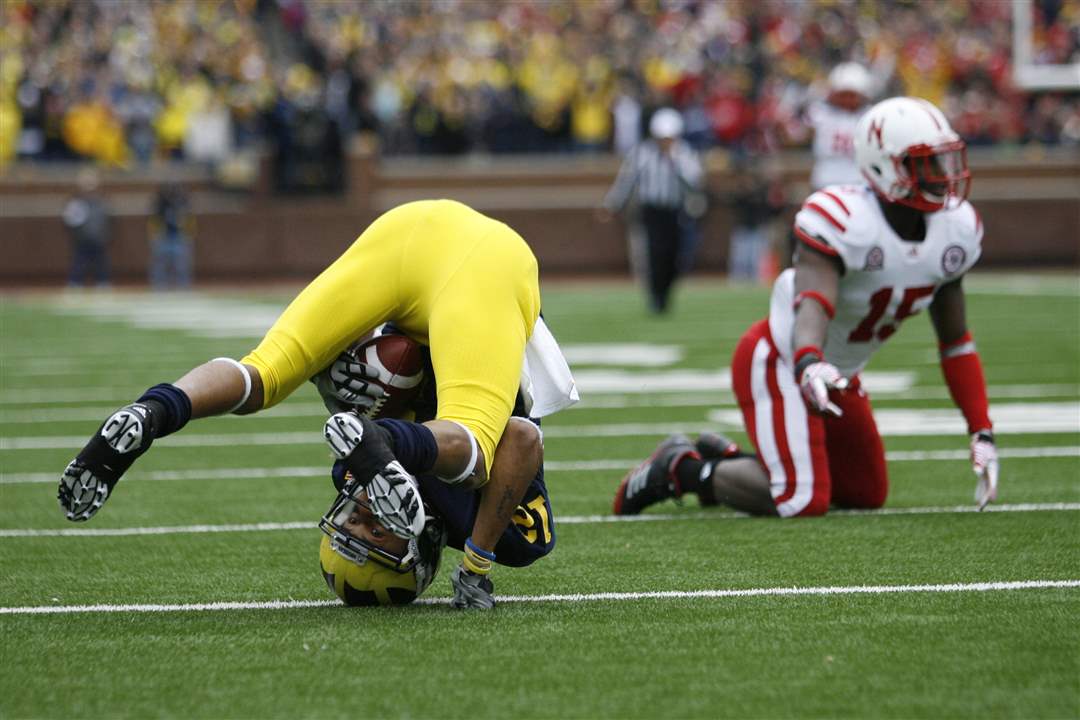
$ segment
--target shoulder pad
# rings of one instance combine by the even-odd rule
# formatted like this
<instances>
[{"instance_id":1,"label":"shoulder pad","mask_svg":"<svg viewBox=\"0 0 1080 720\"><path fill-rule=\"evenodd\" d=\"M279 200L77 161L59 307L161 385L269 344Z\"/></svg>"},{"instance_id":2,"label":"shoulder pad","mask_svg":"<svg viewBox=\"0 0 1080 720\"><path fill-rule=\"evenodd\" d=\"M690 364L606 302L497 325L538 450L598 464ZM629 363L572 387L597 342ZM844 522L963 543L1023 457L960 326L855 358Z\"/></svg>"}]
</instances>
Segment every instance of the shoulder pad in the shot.
<instances>
[{"instance_id":1,"label":"shoulder pad","mask_svg":"<svg viewBox=\"0 0 1080 720\"><path fill-rule=\"evenodd\" d=\"M829 186L810 195L795 217L795 235L804 243L820 252L841 258L847 268L857 263L855 256L866 246L872 243L875 236L873 209L866 204L874 199L867 197L869 191L858 186Z\"/></svg>"},{"instance_id":2,"label":"shoulder pad","mask_svg":"<svg viewBox=\"0 0 1080 720\"><path fill-rule=\"evenodd\" d=\"M951 235L954 241L963 243L972 247L981 247L984 230L981 217L972 204L965 200L957 207L948 211L949 215Z\"/></svg>"},{"instance_id":3,"label":"shoulder pad","mask_svg":"<svg viewBox=\"0 0 1080 720\"><path fill-rule=\"evenodd\" d=\"M965 201L956 207L945 211L946 229L942 259L942 270L947 277L958 277L969 271L977 262L981 256L982 249L983 225L978 213L970 203Z\"/></svg>"}]
</instances>

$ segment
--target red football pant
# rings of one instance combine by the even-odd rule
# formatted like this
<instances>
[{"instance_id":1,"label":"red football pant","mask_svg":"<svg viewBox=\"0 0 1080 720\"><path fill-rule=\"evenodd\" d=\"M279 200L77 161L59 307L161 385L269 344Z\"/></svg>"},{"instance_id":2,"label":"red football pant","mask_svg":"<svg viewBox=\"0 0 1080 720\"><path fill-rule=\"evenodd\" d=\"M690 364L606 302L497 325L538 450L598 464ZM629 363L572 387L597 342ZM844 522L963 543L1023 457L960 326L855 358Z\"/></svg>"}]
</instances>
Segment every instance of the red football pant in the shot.
<instances>
[{"instance_id":1,"label":"red football pant","mask_svg":"<svg viewBox=\"0 0 1080 720\"><path fill-rule=\"evenodd\" d=\"M844 411L841 418L812 414L804 402L792 368L779 354L770 335L766 319L753 325L740 340L732 360L733 389L740 406L747 432L758 453L759 460L769 474L771 492L781 517L823 515L831 505L849 508L876 508L883 505L889 490L883 444L872 414L869 398L856 377L846 393L833 392L830 399Z\"/></svg>"}]
</instances>

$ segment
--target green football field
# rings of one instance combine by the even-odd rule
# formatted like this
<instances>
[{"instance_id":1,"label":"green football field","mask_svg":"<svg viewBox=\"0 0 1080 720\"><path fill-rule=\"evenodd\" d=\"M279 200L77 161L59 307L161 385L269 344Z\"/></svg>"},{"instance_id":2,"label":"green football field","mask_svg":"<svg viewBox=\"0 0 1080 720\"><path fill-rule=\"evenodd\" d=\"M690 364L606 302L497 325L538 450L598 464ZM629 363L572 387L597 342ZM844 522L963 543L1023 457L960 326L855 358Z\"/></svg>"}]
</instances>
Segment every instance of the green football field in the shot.
<instances>
[{"instance_id":1,"label":"green football field","mask_svg":"<svg viewBox=\"0 0 1080 720\"><path fill-rule=\"evenodd\" d=\"M197 421L141 458L99 515L87 524L67 523L54 500L59 472L110 411L211 357L244 355L292 295L261 290L156 296L130 292L0 295L0 579L0 718L59 717L1080 717L1080 284L1074 275L980 275L967 280L969 318L984 361L1002 458L1000 499L990 512L974 513L964 425L943 384L926 315L909 319L865 374L888 452L891 490L884 510L779 522L669 501L632 522L610 516L613 492L621 476L670 432L721 429L745 441L730 390L727 364L740 334L766 311L768 291L700 279L681 288L671 317L648 317L638 290L625 283L550 283L543 286L545 315L573 363L583 403L545 421L545 459L558 539L553 554L526 569L497 568L493 576L500 603L490 614L450 610L448 574L461 555L450 549L423 605L388 609L345 608L329 593L318 571L316 522L333 498L321 428L326 413L310 385L265 415Z\"/></svg>"}]
</instances>

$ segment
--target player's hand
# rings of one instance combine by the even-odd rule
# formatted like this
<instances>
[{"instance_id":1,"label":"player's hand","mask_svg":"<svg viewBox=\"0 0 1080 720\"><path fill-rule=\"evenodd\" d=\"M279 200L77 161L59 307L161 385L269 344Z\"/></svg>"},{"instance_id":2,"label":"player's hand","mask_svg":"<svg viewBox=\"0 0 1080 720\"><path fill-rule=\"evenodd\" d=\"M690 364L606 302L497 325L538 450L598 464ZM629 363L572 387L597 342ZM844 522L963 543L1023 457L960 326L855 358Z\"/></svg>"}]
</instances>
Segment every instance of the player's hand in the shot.
<instances>
[{"instance_id":1,"label":"player's hand","mask_svg":"<svg viewBox=\"0 0 1080 720\"><path fill-rule=\"evenodd\" d=\"M996 447L993 435L989 430L984 430L971 435L971 458L973 470L978 479L974 497L978 510L982 511L989 503L995 501L997 496L999 465Z\"/></svg>"},{"instance_id":2,"label":"player's hand","mask_svg":"<svg viewBox=\"0 0 1080 720\"><path fill-rule=\"evenodd\" d=\"M809 364L803 371L799 379L800 388L805 401L811 410L823 414L828 414L837 417L842 416L842 410L829 400L829 391L833 389L842 391L847 389L848 381L833 364L822 361Z\"/></svg>"},{"instance_id":3,"label":"player's hand","mask_svg":"<svg viewBox=\"0 0 1080 720\"><path fill-rule=\"evenodd\" d=\"M451 574L451 581L454 591L454 595L451 601L451 607L462 609L490 609L494 607L493 584L488 576L472 573L460 564Z\"/></svg>"},{"instance_id":4,"label":"player's hand","mask_svg":"<svg viewBox=\"0 0 1080 720\"><path fill-rule=\"evenodd\" d=\"M315 384L327 407L332 413L352 409L363 413L369 411L377 401L386 396L385 390L372 380L378 380L378 374L376 370L358 359L347 350L341 354L333 363L314 378Z\"/></svg>"}]
</instances>

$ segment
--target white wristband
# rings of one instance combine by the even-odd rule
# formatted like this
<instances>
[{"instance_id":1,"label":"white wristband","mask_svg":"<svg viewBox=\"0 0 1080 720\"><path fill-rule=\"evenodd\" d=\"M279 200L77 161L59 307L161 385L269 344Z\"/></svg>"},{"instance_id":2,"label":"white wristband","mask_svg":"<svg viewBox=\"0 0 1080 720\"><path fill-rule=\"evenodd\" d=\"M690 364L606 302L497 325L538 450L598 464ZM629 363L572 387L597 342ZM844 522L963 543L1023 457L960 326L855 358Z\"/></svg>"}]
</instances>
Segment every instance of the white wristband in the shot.
<instances>
[{"instance_id":1,"label":"white wristband","mask_svg":"<svg viewBox=\"0 0 1080 720\"><path fill-rule=\"evenodd\" d=\"M240 408L246 403L250 396L252 388L252 381L249 373L246 367L241 363L234 359L225 357L218 357L210 361L213 362L222 361L232 365L240 371L244 380L244 392L242 397L226 414L234 412Z\"/></svg>"},{"instance_id":2,"label":"white wristband","mask_svg":"<svg viewBox=\"0 0 1080 720\"><path fill-rule=\"evenodd\" d=\"M463 472L453 479L444 478L440 476L440 480L450 485L456 485L462 482L472 475L475 469L478 458L478 445L474 435L467 427L455 421L447 421L459 426L466 433L469 438L471 446L471 454L469 462Z\"/></svg>"}]
</instances>

